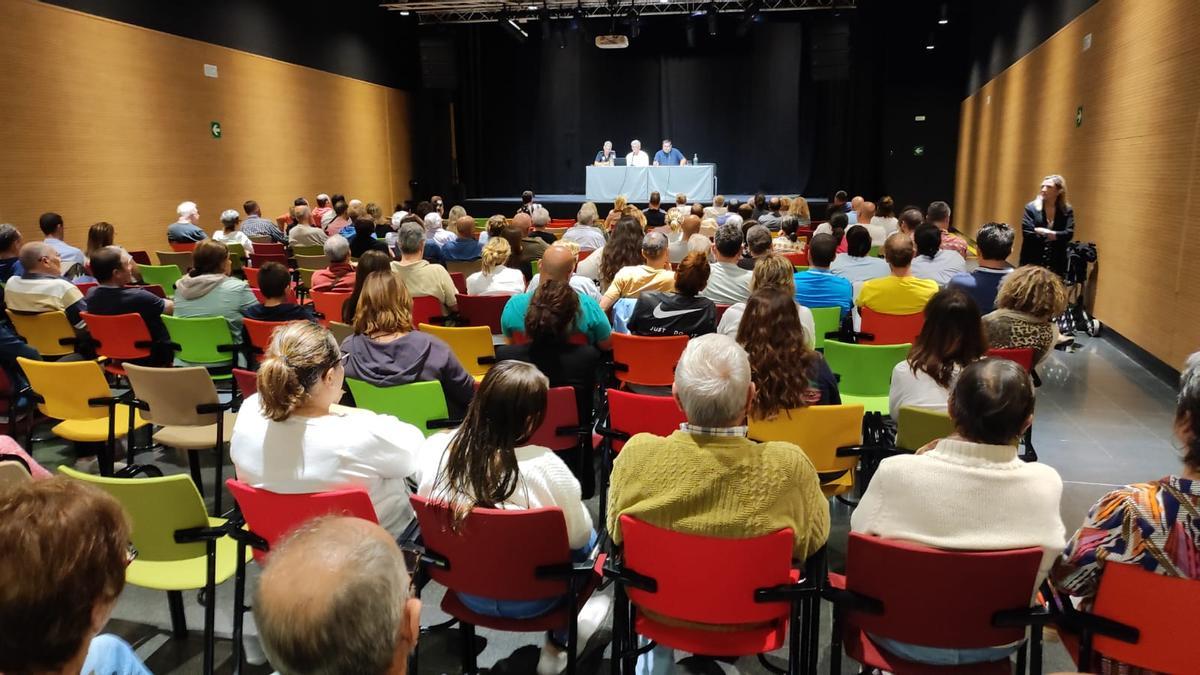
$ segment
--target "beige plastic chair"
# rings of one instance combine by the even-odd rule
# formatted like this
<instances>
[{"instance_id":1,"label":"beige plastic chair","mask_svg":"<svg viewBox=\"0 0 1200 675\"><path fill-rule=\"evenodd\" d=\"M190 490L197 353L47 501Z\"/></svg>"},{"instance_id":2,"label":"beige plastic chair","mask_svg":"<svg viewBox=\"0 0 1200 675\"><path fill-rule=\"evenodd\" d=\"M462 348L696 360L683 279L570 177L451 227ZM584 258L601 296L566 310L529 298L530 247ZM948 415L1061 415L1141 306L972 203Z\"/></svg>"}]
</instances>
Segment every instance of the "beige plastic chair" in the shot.
<instances>
[{"instance_id":1,"label":"beige plastic chair","mask_svg":"<svg viewBox=\"0 0 1200 675\"><path fill-rule=\"evenodd\" d=\"M138 406L143 412L143 419L161 427L153 436L155 441L167 446L187 451L192 478L201 494L203 490L198 451L211 450L215 452L214 488L214 514L221 515L221 509L224 447L230 440L236 416L232 411L232 402L220 404L215 386L205 367L157 368L126 364L126 370Z\"/></svg>"},{"instance_id":2,"label":"beige plastic chair","mask_svg":"<svg viewBox=\"0 0 1200 675\"><path fill-rule=\"evenodd\" d=\"M330 321L328 328L335 338L339 345L347 338L354 334L353 327L345 323L334 321Z\"/></svg>"},{"instance_id":3,"label":"beige plastic chair","mask_svg":"<svg viewBox=\"0 0 1200 675\"><path fill-rule=\"evenodd\" d=\"M305 255L295 254L294 258L296 262L297 268L316 270L324 269L330 264L325 255Z\"/></svg>"},{"instance_id":4,"label":"beige plastic chair","mask_svg":"<svg viewBox=\"0 0 1200 675\"><path fill-rule=\"evenodd\" d=\"M189 252L156 251L155 254L159 260L159 265L167 265L174 264L179 268L182 274L186 274L193 266L193 254Z\"/></svg>"},{"instance_id":5,"label":"beige plastic chair","mask_svg":"<svg viewBox=\"0 0 1200 675\"><path fill-rule=\"evenodd\" d=\"M14 455L0 454L0 496L21 485L32 480L29 467L21 457Z\"/></svg>"},{"instance_id":6,"label":"beige plastic chair","mask_svg":"<svg viewBox=\"0 0 1200 675\"><path fill-rule=\"evenodd\" d=\"M474 261L450 261L445 263L446 270L451 273L458 272L463 274L468 277L472 274L481 270L482 260L476 260Z\"/></svg>"}]
</instances>

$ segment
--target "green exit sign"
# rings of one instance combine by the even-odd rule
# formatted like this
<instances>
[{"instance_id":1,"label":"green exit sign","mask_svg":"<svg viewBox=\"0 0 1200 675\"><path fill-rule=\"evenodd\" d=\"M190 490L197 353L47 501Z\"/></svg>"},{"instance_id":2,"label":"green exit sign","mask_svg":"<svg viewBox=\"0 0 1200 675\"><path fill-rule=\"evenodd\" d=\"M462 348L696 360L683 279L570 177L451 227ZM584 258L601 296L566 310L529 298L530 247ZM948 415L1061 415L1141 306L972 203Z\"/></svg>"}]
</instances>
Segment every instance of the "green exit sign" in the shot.
<instances>
[{"instance_id":1,"label":"green exit sign","mask_svg":"<svg viewBox=\"0 0 1200 675\"><path fill-rule=\"evenodd\" d=\"M913 148L913 155L917 157L923 156L925 152L925 149L923 145L918 145Z\"/></svg>"},{"instance_id":2,"label":"green exit sign","mask_svg":"<svg viewBox=\"0 0 1200 675\"><path fill-rule=\"evenodd\" d=\"M210 131L213 138L217 139L221 138L222 132L221 124L217 121L212 121L210 124Z\"/></svg>"},{"instance_id":3,"label":"green exit sign","mask_svg":"<svg viewBox=\"0 0 1200 675\"><path fill-rule=\"evenodd\" d=\"M1082 126L1083 120L1083 107L1081 104L1077 109L1075 119L1075 125L1077 128Z\"/></svg>"}]
</instances>

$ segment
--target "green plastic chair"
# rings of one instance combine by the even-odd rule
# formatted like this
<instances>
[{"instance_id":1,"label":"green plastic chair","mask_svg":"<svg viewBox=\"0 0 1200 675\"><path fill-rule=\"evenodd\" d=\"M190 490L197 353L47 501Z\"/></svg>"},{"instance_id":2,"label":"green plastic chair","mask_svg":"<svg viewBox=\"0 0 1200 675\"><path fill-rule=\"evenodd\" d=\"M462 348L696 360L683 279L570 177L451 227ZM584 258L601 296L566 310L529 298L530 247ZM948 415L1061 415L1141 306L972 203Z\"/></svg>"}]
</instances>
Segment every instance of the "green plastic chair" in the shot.
<instances>
[{"instance_id":1,"label":"green plastic chair","mask_svg":"<svg viewBox=\"0 0 1200 675\"><path fill-rule=\"evenodd\" d=\"M488 218L476 217L474 219L477 230L484 230L487 228Z\"/></svg>"},{"instance_id":2,"label":"green plastic chair","mask_svg":"<svg viewBox=\"0 0 1200 675\"><path fill-rule=\"evenodd\" d=\"M891 345L866 345L845 343L837 340L826 340L824 347L824 356L831 370L839 376L839 390L843 404L861 403L867 412L889 413L889 396L891 376L894 366L905 359L911 346L910 344Z\"/></svg>"},{"instance_id":3,"label":"green plastic chair","mask_svg":"<svg viewBox=\"0 0 1200 675\"><path fill-rule=\"evenodd\" d=\"M138 265L144 284L161 286L168 298L173 298L175 291L175 283L182 278L182 273L179 267L173 264L167 265Z\"/></svg>"},{"instance_id":4,"label":"green plastic chair","mask_svg":"<svg viewBox=\"0 0 1200 675\"><path fill-rule=\"evenodd\" d=\"M356 407L382 414L392 415L419 428L428 437L438 430L457 426L460 421L448 419L449 413L442 386L438 380L386 387L379 387L358 379L346 378L346 382L354 398Z\"/></svg>"},{"instance_id":5,"label":"green plastic chair","mask_svg":"<svg viewBox=\"0 0 1200 675\"><path fill-rule=\"evenodd\" d=\"M898 450L914 452L933 440L947 437L955 431L954 425L947 411L909 406L902 406L898 413L896 446Z\"/></svg>"},{"instance_id":6,"label":"green plastic chair","mask_svg":"<svg viewBox=\"0 0 1200 675\"><path fill-rule=\"evenodd\" d=\"M240 347L232 335L228 322L222 317L200 317L186 318L163 315L163 321L176 352L176 357L190 365L204 366L214 380L231 380L237 351Z\"/></svg>"},{"instance_id":7,"label":"green plastic chair","mask_svg":"<svg viewBox=\"0 0 1200 675\"><path fill-rule=\"evenodd\" d=\"M237 544L224 531L225 519L208 516L203 500L189 477L183 474L161 477L137 478L110 478L87 475L66 467L60 467L59 471L70 478L93 485L114 497L129 515L132 525L131 539L138 556L126 567L126 581L132 585L167 592L174 636L179 640L187 637L182 591L203 589L208 599L204 608L204 672L213 673L216 586L233 576L237 568Z\"/></svg>"},{"instance_id":8,"label":"green plastic chair","mask_svg":"<svg viewBox=\"0 0 1200 675\"><path fill-rule=\"evenodd\" d=\"M231 262L231 270L236 271L241 270L245 263L247 256L244 247L241 243L225 241L224 243L227 248Z\"/></svg>"},{"instance_id":9,"label":"green plastic chair","mask_svg":"<svg viewBox=\"0 0 1200 675\"><path fill-rule=\"evenodd\" d=\"M293 256L319 256L324 257L324 247L321 245L298 245L291 248Z\"/></svg>"},{"instance_id":10,"label":"green plastic chair","mask_svg":"<svg viewBox=\"0 0 1200 675\"><path fill-rule=\"evenodd\" d=\"M532 274L537 276L540 272L540 260L535 259L531 261Z\"/></svg>"},{"instance_id":11,"label":"green plastic chair","mask_svg":"<svg viewBox=\"0 0 1200 675\"><path fill-rule=\"evenodd\" d=\"M825 346L826 340L825 335L829 332L833 332L839 329L841 318L841 307L819 307L809 308L813 315L815 328L815 332L813 348L819 350L823 350Z\"/></svg>"},{"instance_id":12,"label":"green plastic chair","mask_svg":"<svg viewBox=\"0 0 1200 675\"><path fill-rule=\"evenodd\" d=\"M794 270L797 274L798 273L804 272L809 270L809 266L802 266L796 265L798 266L794 266Z\"/></svg>"},{"instance_id":13,"label":"green plastic chair","mask_svg":"<svg viewBox=\"0 0 1200 675\"><path fill-rule=\"evenodd\" d=\"M872 246L869 252L869 257L882 257L882 246Z\"/></svg>"}]
</instances>

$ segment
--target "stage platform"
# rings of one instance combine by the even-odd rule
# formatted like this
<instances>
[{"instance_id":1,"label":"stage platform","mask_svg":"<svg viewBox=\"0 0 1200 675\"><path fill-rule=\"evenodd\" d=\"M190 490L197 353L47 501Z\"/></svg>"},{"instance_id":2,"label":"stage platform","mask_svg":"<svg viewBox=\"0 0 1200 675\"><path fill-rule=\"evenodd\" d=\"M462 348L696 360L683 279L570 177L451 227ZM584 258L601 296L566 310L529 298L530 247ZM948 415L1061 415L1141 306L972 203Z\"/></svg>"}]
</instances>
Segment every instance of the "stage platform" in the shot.
<instances>
[{"instance_id":1,"label":"stage platform","mask_svg":"<svg viewBox=\"0 0 1200 675\"><path fill-rule=\"evenodd\" d=\"M464 199L463 206L472 217L487 217L497 214L512 216L521 204L520 196L515 197L485 197ZM586 201L584 194L538 194L534 200L549 211L552 218L561 219L574 218L582 204ZM826 198L807 198L812 216L818 219L823 218L827 202ZM753 195L745 194L725 194L726 204L746 202ZM611 202L596 202L602 217L613 207ZM672 207L673 203L663 203L664 209ZM636 203L639 208L646 208L646 203Z\"/></svg>"}]
</instances>

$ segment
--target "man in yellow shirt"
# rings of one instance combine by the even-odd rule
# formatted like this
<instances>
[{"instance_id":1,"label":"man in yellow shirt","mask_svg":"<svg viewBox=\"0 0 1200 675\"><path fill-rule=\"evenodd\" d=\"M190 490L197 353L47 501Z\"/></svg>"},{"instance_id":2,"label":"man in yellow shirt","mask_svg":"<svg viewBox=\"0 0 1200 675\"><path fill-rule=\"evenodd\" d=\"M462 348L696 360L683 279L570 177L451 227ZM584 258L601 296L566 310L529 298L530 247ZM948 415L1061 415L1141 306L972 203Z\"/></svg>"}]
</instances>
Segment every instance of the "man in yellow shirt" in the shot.
<instances>
[{"instance_id":1,"label":"man in yellow shirt","mask_svg":"<svg viewBox=\"0 0 1200 675\"><path fill-rule=\"evenodd\" d=\"M669 265L668 241L665 235L656 231L652 231L644 235L641 252L645 264L624 267L618 271L613 280L601 299L600 305L603 310L607 311L619 300L625 298L637 298L642 292L651 291L674 292L674 274Z\"/></svg>"},{"instance_id":2,"label":"man in yellow shirt","mask_svg":"<svg viewBox=\"0 0 1200 675\"><path fill-rule=\"evenodd\" d=\"M883 314L902 315L912 314L923 311L926 304L939 290L937 282L929 279L919 279L911 275L911 265L914 251L911 237L901 231L891 235L884 244L884 253L891 272L889 276L865 281L859 294L857 305Z\"/></svg>"}]
</instances>

